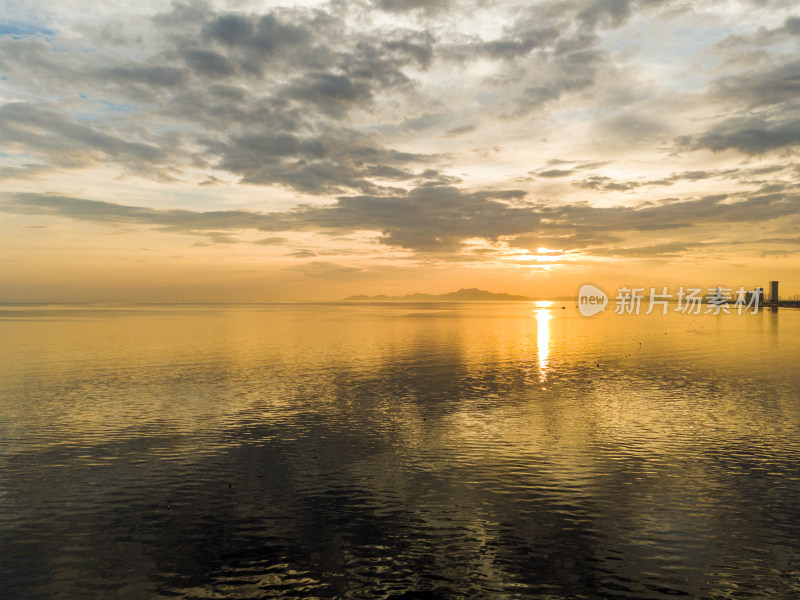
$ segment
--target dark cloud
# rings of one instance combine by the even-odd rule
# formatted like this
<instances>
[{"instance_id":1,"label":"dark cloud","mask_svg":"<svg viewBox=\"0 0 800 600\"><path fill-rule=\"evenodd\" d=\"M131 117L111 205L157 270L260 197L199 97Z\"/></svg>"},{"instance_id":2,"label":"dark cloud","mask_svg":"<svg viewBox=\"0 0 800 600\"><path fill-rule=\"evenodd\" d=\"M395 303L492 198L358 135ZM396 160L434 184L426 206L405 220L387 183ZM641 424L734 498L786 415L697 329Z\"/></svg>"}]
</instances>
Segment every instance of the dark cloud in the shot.
<instances>
[{"instance_id":1,"label":"dark cloud","mask_svg":"<svg viewBox=\"0 0 800 600\"><path fill-rule=\"evenodd\" d=\"M752 115L725 120L701 135L682 137L677 140L679 148L692 150L707 149L715 152L733 149L747 155L759 155L800 145L800 118L790 116L783 118L771 118L760 115Z\"/></svg>"},{"instance_id":2,"label":"dark cloud","mask_svg":"<svg viewBox=\"0 0 800 600\"><path fill-rule=\"evenodd\" d=\"M216 167L241 175L243 182L254 184L279 184L313 194L329 193L334 194L350 189L373 193L394 193L403 191L377 185L369 179L374 178L402 181L414 176L403 167L415 164L428 164L433 156L407 153L374 145L371 140L351 132L333 131L328 135L302 136L290 133L251 133L223 140L208 140L206 154Z\"/></svg>"},{"instance_id":3,"label":"dark cloud","mask_svg":"<svg viewBox=\"0 0 800 600\"><path fill-rule=\"evenodd\" d=\"M577 160L551 159L547 161L548 167L556 167L556 170L568 170L573 172L577 171L590 170L596 169L610 164L610 161L597 161ZM530 171L531 174L536 174L549 169L537 169L539 170Z\"/></svg>"},{"instance_id":4,"label":"dark cloud","mask_svg":"<svg viewBox=\"0 0 800 600\"><path fill-rule=\"evenodd\" d=\"M505 30L502 36L492 39L483 39L479 37L473 37L453 42L440 44L439 54L449 60L461 62L470 62L478 58L483 58L501 61L511 61L528 56L536 50L542 52L545 56L553 51L555 43L562 38L559 26L549 26L543 23L541 17L528 17L521 19Z\"/></svg>"},{"instance_id":5,"label":"dark cloud","mask_svg":"<svg viewBox=\"0 0 800 600\"><path fill-rule=\"evenodd\" d=\"M208 37L215 39L227 45L240 45L247 42L252 39L255 29L253 22L245 16L233 14L228 14L220 16L205 26L205 31Z\"/></svg>"},{"instance_id":6,"label":"dark cloud","mask_svg":"<svg viewBox=\"0 0 800 600\"><path fill-rule=\"evenodd\" d=\"M111 81L137 84L142 84L149 87L165 87L169 88L179 86L185 83L187 78L185 72L178 68L166 66L145 66L134 64L128 66L123 65L99 71L98 75Z\"/></svg>"},{"instance_id":7,"label":"dark cloud","mask_svg":"<svg viewBox=\"0 0 800 600\"><path fill-rule=\"evenodd\" d=\"M550 169L536 172L537 177L554 178L558 178L568 176L574 173L575 171L571 169Z\"/></svg>"},{"instance_id":8,"label":"dark cloud","mask_svg":"<svg viewBox=\"0 0 800 600\"><path fill-rule=\"evenodd\" d=\"M800 214L800 198L792 192L772 192L768 189L734 195L721 194L686 200L668 199L636 206L595 207L582 203L554 205L526 201L524 192L516 190L475 191L469 192L448 186L427 185L415 188L403 196L346 196L327 206L302 206L289 211L267 213L237 210L198 212L182 210L161 210L74 198L33 194L7 195L0 206L4 212L62 217L111 225L146 225L169 231L208 236L213 241L237 231L270 231L313 230L331 235L359 231L375 231L381 234L379 241L383 244L425 253L445 253L459 250L466 239L479 238L492 241L517 237L536 241L537 245L562 249L615 240L625 233L665 231L729 223L755 223Z\"/></svg>"},{"instance_id":9,"label":"dark cloud","mask_svg":"<svg viewBox=\"0 0 800 600\"><path fill-rule=\"evenodd\" d=\"M617 182L606 176L592 176L572 183L576 188L584 189L607 192L618 191L629 191L637 188L643 185L639 182Z\"/></svg>"},{"instance_id":10,"label":"dark cloud","mask_svg":"<svg viewBox=\"0 0 800 600\"><path fill-rule=\"evenodd\" d=\"M264 238L258 240L252 243L258 245L281 245L286 243L289 241L288 238L277 236L270 237Z\"/></svg>"},{"instance_id":11,"label":"dark cloud","mask_svg":"<svg viewBox=\"0 0 800 600\"><path fill-rule=\"evenodd\" d=\"M800 62L793 57L776 61L771 55L761 52L756 55L757 68L720 77L709 85L709 99L725 108L725 117L715 123L702 133L676 138L676 150L681 151L707 149L717 152L727 150L733 150L749 156L755 156L792 151L800 144L800 120L797 116L800 105ZM766 44L798 34L800 20L794 17L786 19L783 26L776 29L761 29L752 36L738 39L738 43ZM729 40L720 46L736 54L738 47Z\"/></svg>"},{"instance_id":12,"label":"dark cloud","mask_svg":"<svg viewBox=\"0 0 800 600\"><path fill-rule=\"evenodd\" d=\"M14 194L4 199L0 205L4 211L14 213L61 217L113 226L140 225L151 226L164 231L211 236L222 231L230 232L251 230L274 231L288 231L295 224L285 220L285 215L280 214L258 213L240 210L198 212L189 210L173 209L164 210L54 195L24 194Z\"/></svg>"},{"instance_id":13,"label":"dark cloud","mask_svg":"<svg viewBox=\"0 0 800 600\"><path fill-rule=\"evenodd\" d=\"M793 165L782 164L784 165L768 165L756 168L743 168L700 170L686 171L673 174L669 176L657 179L646 179L630 181L618 181L606 176L591 176L581 180L573 181L572 185L579 188L604 192L632 191L641 188L661 186L670 186L679 182L696 182L715 178L734 181L741 184L759 185L763 186L769 183L762 177L791 169ZM770 191L782 191L785 187L777 182L771 182L773 186L778 185L782 186ZM762 187L762 192L766 189Z\"/></svg>"},{"instance_id":14,"label":"dark cloud","mask_svg":"<svg viewBox=\"0 0 800 600\"><path fill-rule=\"evenodd\" d=\"M213 186L218 184L222 182L216 177L212 175L205 177L205 179L198 185L205 186Z\"/></svg>"},{"instance_id":15,"label":"dark cloud","mask_svg":"<svg viewBox=\"0 0 800 600\"><path fill-rule=\"evenodd\" d=\"M563 178L579 188L601 192L630 192L716 178L757 186L756 191L692 198L671 198L628 206L597 207L582 203L531 201L522 190L465 188L453 156L426 151L425 134L451 150L459 140L445 140L476 131L490 136L496 121L520 123L520 135L551 136L547 129L588 115L600 140L644 147L681 132L676 151L731 150L750 156L794 150L800 141L799 97L800 63L791 56L762 69L723 72L704 98L719 107L717 121L694 120L679 131L646 93L605 106L607 88L633 86L606 30L622 27L640 12L668 7L669 2L622 0L566 1L500 6L490 33L451 31L456 14L434 27L456 2L409 0L366 0L359 4L257 10L253 13L220 11L205 3L176 4L166 13L141 21L143 33L118 34L114 47L96 42L108 34L84 29L88 51L65 51L51 39L0 39L0 65L23 99L0 105L0 126L4 146L25 155L0 171L2 177L37 177L52 169L77 169L109 165L126 172L169 182L190 175L207 187L225 180L260 186L280 186L306 194L329 196L330 203L277 212L160 210L59 196L7 195L3 210L119 225L140 225L205 237L203 243L234 243L237 232L311 230L339 235L357 231L378 232L380 243L423 253L457 254L469 238L501 243L529 240L556 248L605 247L619 255L669 255L664 245L636 250L618 242L625 232L668 231L706 224L759 221L798 213L792 183L775 179L779 167L689 170L666 176L615 180L597 171L609 161L555 159L528 174L547 179ZM798 36L800 20L791 17L778 27L749 35L750 44ZM379 16L370 27L368 15L349 20L347 10L360 10L371 5ZM565 110L551 121L544 110L562 101ZM458 6L486 10L491 4L465 2ZM265 245L285 243L281 236L254 242ZM426 84L443 77L445 90ZM298 249L293 255L311 258L310 250ZM564 138L559 143L584 143Z\"/></svg>"},{"instance_id":16,"label":"dark cloud","mask_svg":"<svg viewBox=\"0 0 800 600\"><path fill-rule=\"evenodd\" d=\"M94 125L74 120L48 106L22 102L14 102L0 106L0 126L3 142L7 144L18 144L50 165L62 168L82 168L105 162L115 163L130 171L159 179L168 180L172 178L168 171L171 141L167 135L150 140L119 136L113 132L105 131Z\"/></svg>"},{"instance_id":17,"label":"dark cloud","mask_svg":"<svg viewBox=\"0 0 800 600\"><path fill-rule=\"evenodd\" d=\"M796 109L796 104L800 98L800 61L794 60L766 69L759 69L744 73L721 78L712 84L712 93L715 98L722 101L733 101L746 104L750 108L770 106L782 103L789 103Z\"/></svg>"},{"instance_id":18,"label":"dark cloud","mask_svg":"<svg viewBox=\"0 0 800 600\"><path fill-rule=\"evenodd\" d=\"M419 9L423 9L427 11L433 11L447 8L451 5L451 0L375 0L375 5L382 10L390 12L404 12Z\"/></svg>"},{"instance_id":19,"label":"dark cloud","mask_svg":"<svg viewBox=\"0 0 800 600\"><path fill-rule=\"evenodd\" d=\"M424 161L431 168L435 157L397 151L359 131L349 120L351 111L369 111L376 96L401 87L413 92L412 80L404 70L427 68L433 57L433 37L425 32L396 29L385 35L359 30L323 10L281 9L262 14L217 13L205 4L175 4L170 12L154 17L153 47L137 46L135 62L112 53L60 53L54 45L40 40L16 40L14 45L0 39L0 63L22 81L41 82L60 93L72 86L92 91L82 98L95 96L123 103L145 103L129 108L137 117L128 121L110 107L104 114L91 105L94 118L77 121L69 104L42 106L15 102L2 106L5 142L20 145L39 161L29 167L6 170L7 176L27 176L48 166L63 169L115 163L130 172L159 179L177 177L189 167L213 168L230 171L247 184L286 186L307 193L324 194L350 192L378 193L383 189L369 180L372 174L404 181L414 176L407 166Z\"/></svg>"},{"instance_id":20,"label":"dark cloud","mask_svg":"<svg viewBox=\"0 0 800 600\"><path fill-rule=\"evenodd\" d=\"M392 38L383 42L383 47L402 57L402 55L412 58L416 61L419 67L426 68L430 66L433 58L435 38L428 32L409 32L401 31Z\"/></svg>"},{"instance_id":21,"label":"dark cloud","mask_svg":"<svg viewBox=\"0 0 800 600\"><path fill-rule=\"evenodd\" d=\"M724 50L735 50L747 45L766 46L780 42L790 37L800 36L800 18L795 16L790 16L785 19L781 26L774 28L760 27L755 34L735 34L727 37L717 44L717 48Z\"/></svg>"},{"instance_id":22,"label":"dark cloud","mask_svg":"<svg viewBox=\"0 0 800 600\"><path fill-rule=\"evenodd\" d=\"M590 3L553 2L533 3L515 11L513 22L504 28L501 35L488 39L477 36L465 36L459 41L443 41L438 46L436 55L446 60L470 64L481 58L499 62L500 69L482 82L484 94L494 94L497 99L493 107L500 118L516 119L531 114L566 98L572 98L592 88L603 75L616 69L610 54L601 46L600 29L622 25L636 10L646 10L651 3L638 3L627 0L598 0Z\"/></svg>"},{"instance_id":23,"label":"dark cloud","mask_svg":"<svg viewBox=\"0 0 800 600\"><path fill-rule=\"evenodd\" d=\"M517 66L503 82L510 90L519 89L513 98L514 106L508 116L519 117L541 108L546 104L559 99L565 95L580 92L589 88L594 84L598 73L608 59L604 51L593 48L595 39L579 38L565 40L550 53L527 68ZM519 85L512 84L514 80L519 81Z\"/></svg>"},{"instance_id":24,"label":"dark cloud","mask_svg":"<svg viewBox=\"0 0 800 600\"><path fill-rule=\"evenodd\" d=\"M185 53L186 64L197 74L206 77L216 79L225 77L233 74L236 70L235 64L224 55L215 51L192 49Z\"/></svg>"},{"instance_id":25,"label":"dark cloud","mask_svg":"<svg viewBox=\"0 0 800 600\"><path fill-rule=\"evenodd\" d=\"M419 72L435 67L448 70L483 58L498 63L497 72L482 82L482 88L499 99L492 109L495 117L521 117L565 96L590 89L603 69L610 68L609 56L599 46L595 29L618 25L646 4L615 0L599 0L590 4L546 3L517 10L499 34L487 39L429 28L381 27L363 29L327 8L282 8L250 13L219 11L204 3L174 4L169 11L152 17L146 40L118 35L120 44L130 43L130 52L63 53L49 41L23 39L0 43L0 62L29 87L42 86L54 94L73 89L132 110L130 120L112 107L78 123L74 106L54 103L45 109L29 105L27 115L13 116L7 140L25 147L37 160L28 167L7 171L10 176L29 176L49 166L64 169L111 163L136 174L163 180L178 178L190 168L224 170L250 185L277 185L312 194L361 194L396 196L405 191L384 181L421 183L419 171L437 171L435 178L421 177L443 185L460 181L442 170L443 157L394 149L391 142L361 125L384 109L386 97L400 98L405 107L426 106L419 95ZM445 128L455 108L434 106L427 112L411 110L396 128L397 133L436 127L450 137L474 131L476 124ZM450 3L409 0L380 0L376 5L383 11L428 14ZM8 113L22 111L16 103L0 107ZM32 112L49 110L48 120ZM202 181L213 184L211 175Z\"/></svg>"},{"instance_id":26,"label":"dark cloud","mask_svg":"<svg viewBox=\"0 0 800 600\"><path fill-rule=\"evenodd\" d=\"M316 106L321 112L334 116L342 116L347 113L352 106L369 103L372 99L372 91L366 82L354 79L346 75L325 73L308 73L284 92L295 101L300 100Z\"/></svg>"},{"instance_id":27,"label":"dark cloud","mask_svg":"<svg viewBox=\"0 0 800 600\"><path fill-rule=\"evenodd\" d=\"M445 132L445 137L455 137L463 134L470 133L476 130L476 126L472 124L453 128Z\"/></svg>"},{"instance_id":28,"label":"dark cloud","mask_svg":"<svg viewBox=\"0 0 800 600\"><path fill-rule=\"evenodd\" d=\"M629 0L595 0L586 8L578 13L578 18L589 27L593 28L599 25L606 27L617 27L623 24L631 14L632 2Z\"/></svg>"},{"instance_id":29,"label":"dark cloud","mask_svg":"<svg viewBox=\"0 0 800 600\"><path fill-rule=\"evenodd\" d=\"M300 249L287 254L285 256L291 256L297 258L306 258L315 257L316 253L310 250L306 249Z\"/></svg>"},{"instance_id":30,"label":"dark cloud","mask_svg":"<svg viewBox=\"0 0 800 600\"><path fill-rule=\"evenodd\" d=\"M286 49L305 44L311 39L313 34L311 28L306 24L297 24L285 19L281 19L274 12L257 17L235 14L225 14L213 17L204 24L203 33L206 41L216 41L230 47L241 48L263 56L275 53L279 50ZM284 15L297 17L296 13L289 13L284 11Z\"/></svg>"},{"instance_id":31,"label":"dark cloud","mask_svg":"<svg viewBox=\"0 0 800 600\"><path fill-rule=\"evenodd\" d=\"M304 220L310 220L320 227L376 230L383 234L382 243L420 251L447 251L458 247L463 239L472 237L493 238L510 233L520 233L539 220L535 214L511 207L503 201L523 198L525 193L518 190L490 191L466 193L453 187L432 185L419 187L400 197L353 196L340 198L334 207L309 211L303 215ZM516 223L511 223L513 214L523 219Z\"/></svg>"},{"instance_id":32,"label":"dark cloud","mask_svg":"<svg viewBox=\"0 0 800 600\"><path fill-rule=\"evenodd\" d=\"M206 240L194 243L193 245L198 247L216 245L229 245L241 243L239 239L226 232L218 232L211 231L202 233Z\"/></svg>"}]
</instances>

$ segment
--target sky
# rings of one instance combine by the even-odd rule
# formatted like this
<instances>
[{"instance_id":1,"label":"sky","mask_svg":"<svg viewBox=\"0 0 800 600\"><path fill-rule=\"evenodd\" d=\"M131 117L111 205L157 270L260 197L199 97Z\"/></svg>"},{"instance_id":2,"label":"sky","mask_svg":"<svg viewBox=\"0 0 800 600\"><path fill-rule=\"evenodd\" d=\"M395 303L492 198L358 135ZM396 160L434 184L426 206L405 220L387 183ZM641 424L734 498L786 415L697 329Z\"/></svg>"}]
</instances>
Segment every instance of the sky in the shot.
<instances>
[{"instance_id":1,"label":"sky","mask_svg":"<svg viewBox=\"0 0 800 600\"><path fill-rule=\"evenodd\" d=\"M780 279L782 297L800 294L800 7L793 1L584 0L580 1L384 0L171 2L156 0L57 3L47 0L6 0L0 9L0 302L203 301L324 301L356 294L444 293L467 286L535 297L572 296L584 282L612 291L620 287L766 287L769 280Z\"/></svg>"}]
</instances>

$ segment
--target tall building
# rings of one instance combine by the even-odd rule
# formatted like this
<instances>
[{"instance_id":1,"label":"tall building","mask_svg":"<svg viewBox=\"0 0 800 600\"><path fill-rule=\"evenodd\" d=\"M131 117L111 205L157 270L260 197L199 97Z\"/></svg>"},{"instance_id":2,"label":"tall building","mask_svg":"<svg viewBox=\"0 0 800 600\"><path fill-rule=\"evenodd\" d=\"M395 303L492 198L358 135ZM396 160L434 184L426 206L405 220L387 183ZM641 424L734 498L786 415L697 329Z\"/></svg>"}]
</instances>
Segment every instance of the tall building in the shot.
<instances>
[{"instance_id":1,"label":"tall building","mask_svg":"<svg viewBox=\"0 0 800 600\"><path fill-rule=\"evenodd\" d=\"M770 281L770 301L772 305L777 305L779 297L778 293L778 289L779 281Z\"/></svg>"}]
</instances>

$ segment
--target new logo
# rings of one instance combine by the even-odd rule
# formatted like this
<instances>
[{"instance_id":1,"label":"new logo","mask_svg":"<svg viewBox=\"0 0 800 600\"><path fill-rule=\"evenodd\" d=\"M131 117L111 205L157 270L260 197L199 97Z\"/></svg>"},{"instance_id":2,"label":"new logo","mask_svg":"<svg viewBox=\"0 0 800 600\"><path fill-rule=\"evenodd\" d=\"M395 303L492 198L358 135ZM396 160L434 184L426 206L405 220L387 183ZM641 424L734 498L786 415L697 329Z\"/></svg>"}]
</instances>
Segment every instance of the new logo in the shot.
<instances>
[{"instance_id":1,"label":"new logo","mask_svg":"<svg viewBox=\"0 0 800 600\"><path fill-rule=\"evenodd\" d=\"M584 284L580 289L578 295L578 307L581 315L589 317L604 311L608 303L608 297L603 290L589 284Z\"/></svg>"}]
</instances>

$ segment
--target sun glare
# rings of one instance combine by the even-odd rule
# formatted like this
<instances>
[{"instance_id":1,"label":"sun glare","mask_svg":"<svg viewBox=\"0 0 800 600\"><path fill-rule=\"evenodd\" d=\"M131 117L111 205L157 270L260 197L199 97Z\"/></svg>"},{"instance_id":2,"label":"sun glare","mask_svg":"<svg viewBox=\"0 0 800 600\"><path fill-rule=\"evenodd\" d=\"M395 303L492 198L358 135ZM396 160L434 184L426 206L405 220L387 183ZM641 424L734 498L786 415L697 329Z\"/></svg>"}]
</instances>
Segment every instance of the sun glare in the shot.
<instances>
[{"instance_id":1,"label":"sun glare","mask_svg":"<svg viewBox=\"0 0 800 600\"><path fill-rule=\"evenodd\" d=\"M550 311L546 308L540 308L536 311L537 327L537 351L538 361L539 381L543 382L547 379L548 367L549 347L550 329L549 322L552 318ZM542 306L541 301L536 304ZM548 307L551 303L547 300Z\"/></svg>"}]
</instances>

